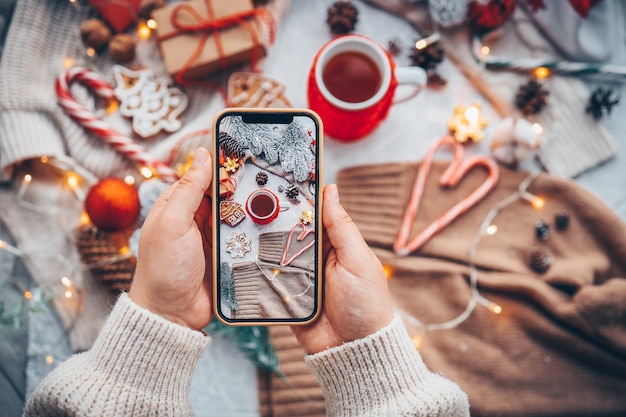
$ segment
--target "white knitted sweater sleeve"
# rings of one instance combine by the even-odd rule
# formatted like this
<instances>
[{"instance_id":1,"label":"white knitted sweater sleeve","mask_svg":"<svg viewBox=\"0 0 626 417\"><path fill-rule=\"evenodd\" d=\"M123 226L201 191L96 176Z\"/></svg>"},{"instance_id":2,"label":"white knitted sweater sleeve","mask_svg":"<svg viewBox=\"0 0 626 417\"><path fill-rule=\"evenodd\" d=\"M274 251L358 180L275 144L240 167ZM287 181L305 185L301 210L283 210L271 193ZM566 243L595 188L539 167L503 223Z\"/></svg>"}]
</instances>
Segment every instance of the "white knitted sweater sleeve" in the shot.
<instances>
[{"instance_id":1,"label":"white knitted sweater sleeve","mask_svg":"<svg viewBox=\"0 0 626 417\"><path fill-rule=\"evenodd\" d=\"M43 380L29 399L23 416L140 416L152 415L167 416L192 416L189 400L189 388L194 370L201 355L210 342L210 337L171 322L138 306L123 293L118 300L93 346L89 351L75 355L60 365Z\"/></svg>"},{"instance_id":2,"label":"white knitted sweater sleeve","mask_svg":"<svg viewBox=\"0 0 626 417\"><path fill-rule=\"evenodd\" d=\"M399 316L396 316L388 326L367 337L306 357L306 361L309 367L315 374L323 389L327 407L327 415L333 417L422 416L469 417L469 404L466 394L453 382L428 370L414 346Z\"/></svg>"},{"instance_id":3,"label":"white knitted sweater sleeve","mask_svg":"<svg viewBox=\"0 0 626 417\"><path fill-rule=\"evenodd\" d=\"M58 106L54 85L55 79L65 68L68 59L72 59L75 65L85 66L84 51L79 34L80 23L88 18L89 7L78 8L68 1L17 0L6 38L0 61L0 169L6 176L15 162L43 156L53 157L69 155L94 174L100 176L109 174L117 168L129 166L127 161L113 149L94 136L90 135ZM86 106L93 101L87 89L79 85L72 89L77 100ZM96 57L91 65L97 65L104 74L111 65L110 59L105 53L103 57Z\"/></svg>"}]
</instances>

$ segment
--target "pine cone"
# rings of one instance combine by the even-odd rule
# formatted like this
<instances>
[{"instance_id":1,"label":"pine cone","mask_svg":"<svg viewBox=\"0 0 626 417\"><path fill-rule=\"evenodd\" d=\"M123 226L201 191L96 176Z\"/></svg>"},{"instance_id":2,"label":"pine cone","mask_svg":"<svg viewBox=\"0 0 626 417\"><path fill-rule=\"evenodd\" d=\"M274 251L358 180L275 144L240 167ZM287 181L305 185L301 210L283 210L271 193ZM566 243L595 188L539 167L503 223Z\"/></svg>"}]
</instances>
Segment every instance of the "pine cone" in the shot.
<instances>
[{"instance_id":1,"label":"pine cone","mask_svg":"<svg viewBox=\"0 0 626 417\"><path fill-rule=\"evenodd\" d=\"M427 86L431 88L438 89L443 88L447 84L447 80L445 79L439 74L434 71L429 71L427 75Z\"/></svg>"},{"instance_id":2,"label":"pine cone","mask_svg":"<svg viewBox=\"0 0 626 417\"><path fill-rule=\"evenodd\" d=\"M263 186L267 184L268 180L268 176L267 173L263 172L258 172L255 179L256 179L256 181L259 186Z\"/></svg>"},{"instance_id":3,"label":"pine cone","mask_svg":"<svg viewBox=\"0 0 626 417\"><path fill-rule=\"evenodd\" d=\"M299 191L296 185L290 185L285 191L287 198L291 200L296 200L299 195Z\"/></svg>"},{"instance_id":4,"label":"pine cone","mask_svg":"<svg viewBox=\"0 0 626 417\"><path fill-rule=\"evenodd\" d=\"M129 290L131 285L136 265L136 260L134 256L126 257L120 253L120 247L114 244L111 234L98 230L90 226L84 226L79 229L76 238L76 244L81 260L88 268L94 277L98 279L110 289L113 293L117 293Z\"/></svg>"},{"instance_id":5,"label":"pine cone","mask_svg":"<svg viewBox=\"0 0 626 417\"><path fill-rule=\"evenodd\" d=\"M230 135L225 132L220 132L218 140L221 147L224 153L224 157L229 157L235 159L239 159L244 157L246 149Z\"/></svg>"},{"instance_id":6,"label":"pine cone","mask_svg":"<svg viewBox=\"0 0 626 417\"><path fill-rule=\"evenodd\" d=\"M398 37L394 37L388 41L387 48L387 49L392 56L398 56L401 52L402 51L400 39Z\"/></svg>"},{"instance_id":7,"label":"pine cone","mask_svg":"<svg viewBox=\"0 0 626 417\"><path fill-rule=\"evenodd\" d=\"M328 9L327 16L327 24L329 25L331 32L335 35L340 35L352 32L355 28L358 18L358 9L350 2L341 0L336 2Z\"/></svg>"},{"instance_id":8,"label":"pine cone","mask_svg":"<svg viewBox=\"0 0 626 417\"><path fill-rule=\"evenodd\" d=\"M537 238L543 240L547 240L550 236L550 226L546 223L542 221L539 221L535 226L535 234Z\"/></svg>"},{"instance_id":9,"label":"pine cone","mask_svg":"<svg viewBox=\"0 0 626 417\"><path fill-rule=\"evenodd\" d=\"M444 57L444 49L437 43L432 43L422 49L414 48L410 57L412 65L420 67L428 71L436 68L436 66L442 62Z\"/></svg>"},{"instance_id":10,"label":"pine cone","mask_svg":"<svg viewBox=\"0 0 626 417\"><path fill-rule=\"evenodd\" d=\"M515 98L515 106L525 115L530 115L539 113L546 106L549 93L543 86L543 85L536 80L532 79L526 83L520 86Z\"/></svg>"},{"instance_id":11,"label":"pine cone","mask_svg":"<svg viewBox=\"0 0 626 417\"><path fill-rule=\"evenodd\" d=\"M600 87L594 90L591 95L585 111L593 116L596 120L600 120L604 115L604 113L609 114L611 113L613 107L618 104L620 100L620 96L615 96L610 88L605 89Z\"/></svg>"},{"instance_id":12,"label":"pine cone","mask_svg":"<svg viewBox=\"0 0 626 417\"><path fill-rule=\"evenodd\" d=\"M557 230L561 231L566 230L569 226L570 222L570 218L568 213L563 211L564 212L560 212L555 215L555 223Z\"/></svg>"},{"instance_id":13,"label":"pine cone","mask_svg":"<svg viewBox=\"0 0 626 417\"><path fill-rule=\"evenodd\" d=\"M538 273L545 273L549 269L552 264L554 260L554 256L550 250L544 247L534 247L531 251L528 256L528 263L532 270Z\"/></svg>"}]
</instances>

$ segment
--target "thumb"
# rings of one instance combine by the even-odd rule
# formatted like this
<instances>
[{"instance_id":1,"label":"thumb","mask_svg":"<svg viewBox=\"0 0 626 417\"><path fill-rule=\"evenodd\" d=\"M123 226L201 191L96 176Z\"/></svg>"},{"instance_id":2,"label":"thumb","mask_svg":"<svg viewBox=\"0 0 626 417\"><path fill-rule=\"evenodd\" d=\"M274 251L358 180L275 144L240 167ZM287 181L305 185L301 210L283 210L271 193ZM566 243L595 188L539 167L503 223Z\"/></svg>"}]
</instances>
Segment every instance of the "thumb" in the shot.
<instances>
[{"instance_id":1,"label":"thumb","mask_svg":"<svg viewBox=\"0 0 626 417\"><path fill-rule=\"evenodd\" d=\"M329 242L335 250L340 260L347 260L366 251L370 250L356 225L340 203L336 184L328 184L324 190L323 221Z\"/></svg>"},{"instance_id":2,"label":"thumb","mask_svg":"<svg viewBox=\"0 0 626 417\"><path fill-rule=\"evenodd\" d=\"M200 205L212 181L212 161L211 157L206 149L200 147L195 150L192 164L190 168L174 185L170 195L169 200L164 209L171 213L173 218L179 218L189 221L193 220L194 216Z\"/></svg>"}]
</instances>

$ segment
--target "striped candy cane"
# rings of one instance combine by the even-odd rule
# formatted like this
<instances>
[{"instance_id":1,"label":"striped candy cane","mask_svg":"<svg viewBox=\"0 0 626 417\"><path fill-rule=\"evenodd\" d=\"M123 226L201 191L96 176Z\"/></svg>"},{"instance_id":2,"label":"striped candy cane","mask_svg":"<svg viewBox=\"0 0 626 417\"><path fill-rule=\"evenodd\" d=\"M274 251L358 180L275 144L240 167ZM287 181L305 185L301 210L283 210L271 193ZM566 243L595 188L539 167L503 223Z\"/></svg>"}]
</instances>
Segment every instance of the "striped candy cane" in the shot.
<instances>
[{"instance_id":1,"label":"striped candy cane","mask_svg":"<svg viewBox=\"0 0 626 417\"><path fill-rule=\"evenodd\" d=\"M499 177L499 170L497 165L492 159L485 156L475 156L465 159L463 145L450 136L444 136L432 145L426 153L420 164L415 178L411 195L400 227L393 246L394 252L400 256L405 256L419 249L433 237L444 229L460 216L481 201L497 184ZM439 182L442 187L452 188L456 186L465 175L475 167L483 167L487 170L488 175L484 182L470 194L429 225L409 242L409 236L423 196L427 177L437 150L445 145L451 146L454 153L453 160L441 177Z\"/></svg>"},{"instance_id":2,"label":"striped candy cane","mask_svg":"<svg viewBox=\"0 0 626 417\"><path fill-rule=\"evenodd\" d=\"M62 72L56 79L55 88L58 103L77 123L98 136L105 142L111 145L114 149L140 165L152 168L164 181L175 182L178 178L174 170L151 154L142 146L109 126L77 102L70 93L69 86L72 82L79 82L87 86L98 96L109 101L114 98L114 89L97 74L85 68L75 67Z\"/></svg>"}]
</instances>

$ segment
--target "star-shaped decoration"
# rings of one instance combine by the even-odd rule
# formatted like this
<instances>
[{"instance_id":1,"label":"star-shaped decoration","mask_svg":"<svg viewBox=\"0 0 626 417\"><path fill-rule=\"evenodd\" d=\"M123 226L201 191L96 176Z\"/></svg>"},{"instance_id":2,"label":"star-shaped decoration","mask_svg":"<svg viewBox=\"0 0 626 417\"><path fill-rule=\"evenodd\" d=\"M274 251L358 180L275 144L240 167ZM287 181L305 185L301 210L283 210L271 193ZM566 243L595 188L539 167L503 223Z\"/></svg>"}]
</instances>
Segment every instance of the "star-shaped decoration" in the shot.
<instances>
[{"instance_id":1,"label":"star-shaped decoration","mask_svg":"<svg viewBox=\"0 0 626 417\"><path fill-rule=\"evenodd\" d=\"M484 136L483 130L488 124L487 120L480 116L480 106L475 104L466 108L463 106L456 106L452 117L448 121L448 128L458 142L465 143L469 141L474 142L480 142Z\"/></svg>"},{"instance_id":2,"label":"star-shaped decoration","mask_svg":"<svg viewBox=\"0 0 626 417\"><path fill-rule=\"evenodd\" d=\"M245 233L239 233L233 232L232 236L226 243L226 251L230 253L233 258L239 257L244 258L245 254L251 251L251 243L246 237Z\"/></svg>"},{"instance_id":3,"label":"star-shaped decoration","mask_svg":"<svg viewBox=\"0 0 626 417\"><path fill-rule=\"evenodd\" d=\"M239 160L238 158L233 158L227 157L225 162L224 163L224 168L229 172L234 172L238 169L240 165Z\"/></svg>"}]
</instances>

